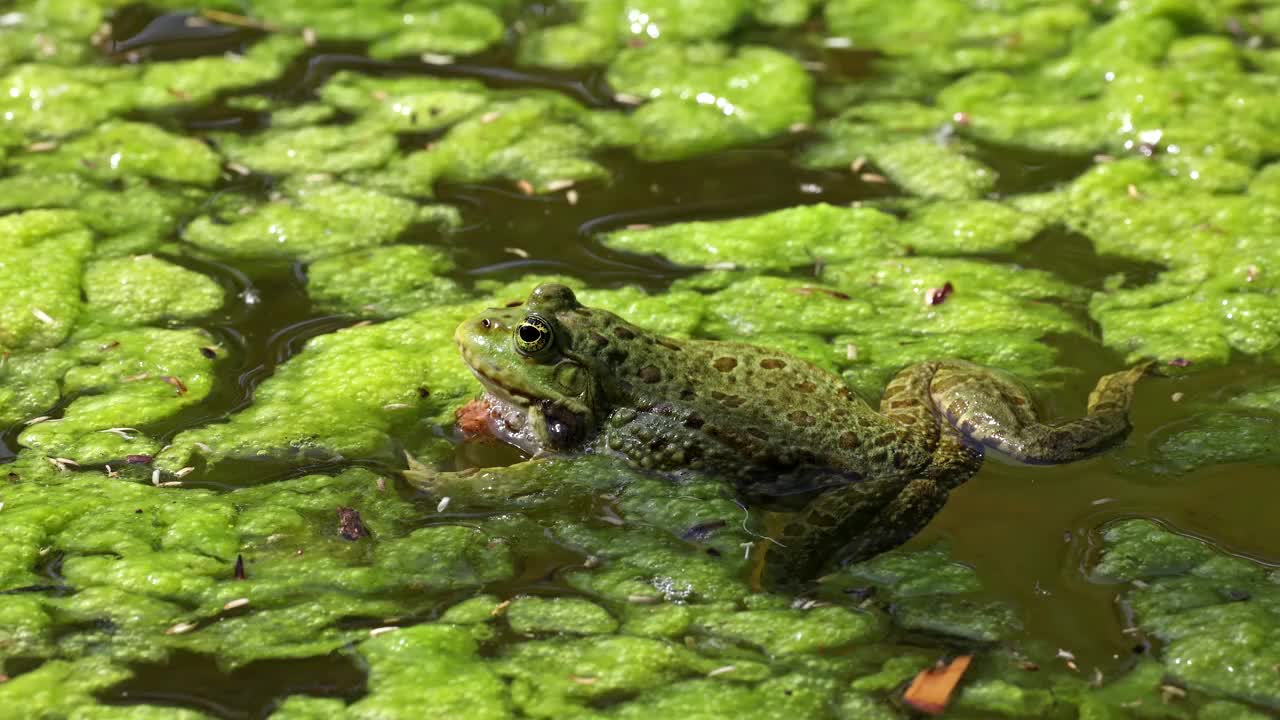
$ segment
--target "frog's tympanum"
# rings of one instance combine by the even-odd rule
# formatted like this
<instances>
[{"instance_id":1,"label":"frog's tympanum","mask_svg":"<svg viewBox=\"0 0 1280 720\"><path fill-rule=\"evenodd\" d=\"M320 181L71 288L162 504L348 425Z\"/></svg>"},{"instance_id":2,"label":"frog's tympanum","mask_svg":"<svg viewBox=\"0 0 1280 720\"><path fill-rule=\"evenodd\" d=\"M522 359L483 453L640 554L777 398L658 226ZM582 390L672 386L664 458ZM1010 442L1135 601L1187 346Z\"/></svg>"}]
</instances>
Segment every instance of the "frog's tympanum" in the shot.
<instances>
[{"instance_id":1,"label":"frog's tympanum","mask_svg":"<svg viewBox=\"0 0 1280 720\"><path fill-rule=\"evenodd\" d=\"M1028 391L1004 373L959 360L924 362L904 369L887 385L877 411L854 394L838 376L785 353L745 344L664 337L640 328L609 312L582 306L568 287L545 283L534 290L524 305L489 310L461 324L454 335L463 357L486 388L495 434L529 452L586 452L619 454L638 466L668 473L702 471L729 479L747 503L767 508L769 535L776 541L770 561L781 552L790 571L813 572L827 562L865 558L899 544L920 530L942 506L949 491L975 474L988 448L1027 464L1056 464L1082 459L1122 442L1129 430L1127 411L1144 366L1102 377L1090 397L1085 417L1048 424L1038 420ZM433 474L411 471L405 474L420 485L431 485Z\"/></svg>"}]
</instances>

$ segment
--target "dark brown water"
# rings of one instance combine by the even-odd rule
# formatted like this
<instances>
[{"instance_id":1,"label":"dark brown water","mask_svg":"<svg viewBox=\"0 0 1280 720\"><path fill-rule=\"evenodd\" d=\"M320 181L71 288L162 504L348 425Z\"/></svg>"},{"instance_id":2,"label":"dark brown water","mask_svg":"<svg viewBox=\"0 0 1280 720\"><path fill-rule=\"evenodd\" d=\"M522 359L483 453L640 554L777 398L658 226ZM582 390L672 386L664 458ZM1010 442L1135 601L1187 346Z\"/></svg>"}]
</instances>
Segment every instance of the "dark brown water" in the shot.
<instances>
[{"instance_id":1,"label":"dark brown water","mask_svg":"<svg viewBox=\"0 0 1280 720\"><path fill-rule=\"evenodd\" d=\"M1258 498L1277 498L1273 467L1243 464L1205 468L1172 479L1123 472L1123 466L1105 457L1067 466L1035 469L990 462L910 545L923 547L945 539L955 559L975 567L990 596L1012 603L1032 640L1072 650L1082 666L1112 672L1129 661L1136 648L1114 601L1119 588L1088 582L1081 570L1097 549L1096 528L1110 520L1135 516L1156 518L1235 553L1279 564L1271 504ZM818 201L838 204L900 195L891 184L863 182L849 172L802 169L792 160L810 138L803 132L757 146L679 162L643 163L622 152L599 157L614 175L611 183L578 184L580 202L570 206L562 196L528 197L509 185L444 185L437 198L462 209L465 228L445 239L432 228L414 228L401 241L448 245L459 259L456 279L467 285L480 278L515 278L527 273L565 273L597 287L637 284L655 292L690 272L657 258L610 251L596 241L597 233L630 225L735 217ZM310 338L355 323L354 319L317 313L305 295L303 267L290 264L224 264L178 256L170 259L219 279L237 300L203 323L229 350L209 399L150 429L167 439L183 429L217 421L252 402L253 390ZM231 674L219 672L206 657L180 656L164 667L141 666L135 678L104 693L103 699L120 703L154 702L192 707L226 718L263 717L282 694L303 693L352 699L364 692L364 672L343 657L256 663ZM384 63L364 59L361 47L321 45L291 68L281 81L245 93L267 92L302 103L332 73L348 67L372 74L417 74L475 77L496 88L554 88L590 106L611 106L610 96L597 73L537 73L514 68L509 48L443 68L414 62ZM1143 384L1138 395L1129 452L1141 454L1165 428L1197 412L1197 401L1274 369L1243 361L1227 368ZM1135 285L1149 280L1159 268L1097 256L1086 239L1053 227L1015 253L990 259L1047 270L1085 288L1099 288L1104 277L1123 270ZM220 53L254 41L256 33L241 31L186 36L181 23L152 25L157 13L135 6L116 19L117 38L148 30L126 47L162 59ZM983 147L980 158L1001 172L1000 194L1041 191L1071 179L1089 167L1089 158L1042 155L1012 148ZM1046 400L1057 409L1080 409L1097 376L1124 364L1117 354L1077 341L1058 343L1064 365L1077 370ZM265 116L228 108L223 98L175 118L193 134L214 129L253 132L265 126ZM555 569L573 558L550 557L526 567L514 590L557 593ZM264 481L301 470L267 463L237 465L234 472ZM867 58L846 58L831 71L847 78L870 72ZM13 456L18 428L10 428L0 443L0 463ZM261 176L234 181L265 195L275 181ZM514 245L529 253L524 259L505 250Z\"/></svg>"}]
</instances>

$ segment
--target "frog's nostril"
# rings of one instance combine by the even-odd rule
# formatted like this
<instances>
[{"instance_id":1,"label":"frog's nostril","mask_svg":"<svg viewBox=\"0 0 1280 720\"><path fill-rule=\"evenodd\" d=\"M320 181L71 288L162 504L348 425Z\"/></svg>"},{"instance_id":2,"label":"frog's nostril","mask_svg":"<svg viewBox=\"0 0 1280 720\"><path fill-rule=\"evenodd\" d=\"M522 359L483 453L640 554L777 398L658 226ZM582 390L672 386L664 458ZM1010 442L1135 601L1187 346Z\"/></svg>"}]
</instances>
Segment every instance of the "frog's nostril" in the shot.
<instances>
[{"instance_id":1,"label":"frog's nostril","mask_svg":"<svg viewBox=\"0 0 1280 720\"><path fill-rule=\"evenodd\" d=\"M482 328L486 329L490 328L492 324L491 320L487 318L483 318L480 323Z\"/></svg>"}]
</instances>

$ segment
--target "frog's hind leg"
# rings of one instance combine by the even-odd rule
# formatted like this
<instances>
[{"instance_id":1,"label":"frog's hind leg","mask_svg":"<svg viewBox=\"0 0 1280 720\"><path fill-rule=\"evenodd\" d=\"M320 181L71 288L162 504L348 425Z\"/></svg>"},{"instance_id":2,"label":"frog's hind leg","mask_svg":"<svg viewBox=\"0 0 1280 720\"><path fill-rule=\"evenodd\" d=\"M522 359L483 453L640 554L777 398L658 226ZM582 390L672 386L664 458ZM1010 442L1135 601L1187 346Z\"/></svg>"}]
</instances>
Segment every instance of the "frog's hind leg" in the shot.
<instances>
[{"instance_id":1,"label":"frog's hind leg","mask_svg":"<svg viewBox=\"0 0 1280 720\"><path fill-rule=\"evenodd\" d=\"M823 493L802 512L767 512L763 529L764 537L756 545L757 555L753 569L752 586L786 584L809 579L826 568L869 557L902 544L921 530L945 503L949 490L933 478L923 477L904 482L899 478L888 478L847 485Z\"/></svg>"},{"instance_id":2,"label":"frog's hind leg","mask_svg":"<svg viewBox=\"0 0 1280 720\"><path fill-rule=\"evenodd\" d=\"M956 430L972 445L993 449L1017 461L1032 464L1056 464L1076 461L1104 451L1122 442L1131 430L1128 414L1136 384L1152 365L1148 363L1101 378L1089 398L1086 414L1082 417L1051 423L1042 422L1035 413L1030 395L1022 385L1007 374L967 363L941 363L929 384L935 405Z\"/></svg>"}]
</instances>

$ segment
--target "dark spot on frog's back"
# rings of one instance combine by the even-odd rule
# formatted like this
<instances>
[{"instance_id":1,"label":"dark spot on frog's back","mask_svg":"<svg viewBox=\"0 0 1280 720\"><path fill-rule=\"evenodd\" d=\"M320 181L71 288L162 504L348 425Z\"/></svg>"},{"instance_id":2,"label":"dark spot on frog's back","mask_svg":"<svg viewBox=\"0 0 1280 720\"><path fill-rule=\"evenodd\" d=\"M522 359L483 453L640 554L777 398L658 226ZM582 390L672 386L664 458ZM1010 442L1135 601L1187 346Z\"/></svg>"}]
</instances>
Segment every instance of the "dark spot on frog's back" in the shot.
<instances>
[{"instance_id":1,"label":"dark spot on frog's back","mask_svg":"<svg viewBox=\"0 0 1280 720\"><path fill-rule=\"evenodd\" d=\"M705 421L702 417L696 414L690 414L684 421L685 426L692 429L699 429L704 425Z\"/></svg>"},{"instance_id":2,"label":"dark spot on frog's back","mask_svg":"<svg viewBox=\"0 0 1280 720\"><path fill-rule=\"evenodd\" d=\"M740 396L735 395L731 395L724 398L722 402L726 406L732 408L736 408L741 406L745 403L745 399Z\"/></svg>"},{"instance_id":3,"label":"dark spot on frog's back","mask_svg":"<svg viewBox=\"0 0 1280 720\"><path fill-rule=\"evenodd\" d=\"M661 372L655 367L651 365L648 365L641 368L638 372L640 379L646 383L650 383L651 384L660 382L662 378Z\"/></svg>"},{"instance_id":4,"label":"dark spot on frog's back","mask_svg":"<svg viewBox=\"0 0 1280 720\"><path fill-rule=\"evenodd\" d=\"M815 421L813 416L806 412L801 410L790 412L788 418L791 422L799 426L804 427L812 426Z\"/></svg>"},{"instance_id":5,"label":"dark spot on frog's back","mask_svg":"<svg viewBox=\"0 0 1280 720\"><path fill-rule=\"evenodd\" d=\"M760 367L764 369L781 369L786 367L786 362L780 359L772 358L767 358L760 361Z\"/></svg>"},{"instance_id":6,"label":"dark spot on frog's back","mask_svg":"<svg viewBox=\"0 0 1280 720\"><path fill-rule=\"evenodd\" d=\"M628 354L623 351L615 349L609 349L605 355L606 360L612 365L617 366L621 365L628 359Z\"/></svg>"},{"instance_id":7,"label":"dark spot on frog's back","mask_svg":"<svg viewBox=\"0 0 1280 720\"><path fill-rule=\"evenodd\" d=\"M816 385L809 381L804 381L795 386L796 391L807 394L813 393L816 389Z\"/></svg>"},{"instance_id":8,"label":"dark spot on frog's back","mask_svg":"<svg viewBox=\"0 0 1280 720\"><path fill-rule=\"evenodd\" d=\"M734 357L722 356L713 361L713 367L720 372L729 372L736 368L738 362Z\"/></svg>"},{"instance_id":9,"label":"dark spot on frog's back","mask_svg":"<svg viewBox=\"0 0 1280 720\"><path fill-rule=\"evenodd\" d=\"M603 348L608 346L610 340L605 336L598 332L592 332L591 337L594 344L597 348Z\"/></svg>"},{"instance_id":10,"label":"dark spot on frog's back","mask_svg":"<svg viewBox=\"0 0 1280 720\"><path fill-rule=\"evenodd\" d=\"M622 326L619 326L614 328L613 332L616 337L623 340L630 340L635 338L635 334L627 328Z\"/></svg>"},{"instance_id":11,"label":"dark spot on frog's back","mask_svg":"<svg viewBox=\"0 0 1280 720\"><path fill-rule=\"evenodd\" d=\"M846 449L856 449L860 444L858 436L854 433L850 431L844 431L839 437L838 441L841 448Z\"/></svg>"}]
</instances>

